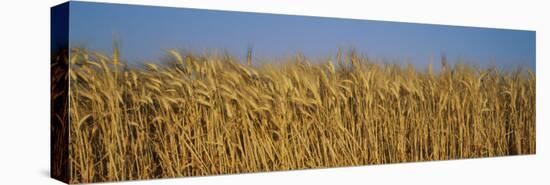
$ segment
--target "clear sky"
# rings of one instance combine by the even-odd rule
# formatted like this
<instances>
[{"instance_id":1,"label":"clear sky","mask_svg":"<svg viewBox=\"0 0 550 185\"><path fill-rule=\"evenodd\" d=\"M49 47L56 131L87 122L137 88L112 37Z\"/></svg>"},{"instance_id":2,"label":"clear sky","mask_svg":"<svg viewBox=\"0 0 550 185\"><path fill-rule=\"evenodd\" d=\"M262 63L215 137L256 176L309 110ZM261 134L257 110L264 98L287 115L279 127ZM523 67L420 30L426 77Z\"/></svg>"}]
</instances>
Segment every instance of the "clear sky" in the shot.
<instances>
[{"instance_id":1,"label":"clear sky","mask_svg":"<svg viewBox=\"0 0 550 185\"><path fill-rule=\"evenodd\" d=\"M460 59L482 66L495 65L504 69L511 69L519 65L535 69L535 31L528 31L462 27L344 19L297 16L205 10L191 9L79 2L70 2L70 46L84 46L93 50L111 52L113 35L117 35L121 49L121 57L125 60L132 62L154 61L165 56L168 49L191 49L196 51L211 50L226 50L240 57L244 56L248 47L253 47L255 58L291 56L299 51L310 57L321 57L334 56L338 48L354 48L359 52L373 58L405 62L409 62L423 69L433 57L435 66L442 53L452 62Z\"/></svg>"}]
</instances>

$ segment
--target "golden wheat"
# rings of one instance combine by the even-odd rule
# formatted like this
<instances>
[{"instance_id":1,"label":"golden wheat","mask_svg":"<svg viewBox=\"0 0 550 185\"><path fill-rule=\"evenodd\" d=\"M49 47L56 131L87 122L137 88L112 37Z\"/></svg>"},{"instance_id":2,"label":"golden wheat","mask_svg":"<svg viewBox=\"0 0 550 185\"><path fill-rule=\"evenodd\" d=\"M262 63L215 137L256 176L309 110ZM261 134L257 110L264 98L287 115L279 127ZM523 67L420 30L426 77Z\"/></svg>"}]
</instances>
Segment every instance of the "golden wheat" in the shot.
<instances>
[{"instance_id":1,"label":"golden wheat","mask_svg":"<svg viewBox=\"0 0 550 185\"><path fill-rule=\"evenodd\" d=\"M445 66L438 72L433 72L431 64L424 73L410 65L404 68L399 65L380 65L361 58L353 51L345 55L339 50L336 57L337 67L329 60L312 63L305 57L298 56L278 66L268 65L254 66L249 55L244 65L230 56L183 55L173 50L169 51L175 62L169 65L146 64L142 67L130 67L119 60L118 49L112 59L101 54L75 48L70 59L70 119L77 124L70 127L70 178L72 183L177 177L327 167L499 156L535 153L535 74L523 71L505 72L494 69L479 69L461 64L451 67Z\"/></svg>"}]
</instances>

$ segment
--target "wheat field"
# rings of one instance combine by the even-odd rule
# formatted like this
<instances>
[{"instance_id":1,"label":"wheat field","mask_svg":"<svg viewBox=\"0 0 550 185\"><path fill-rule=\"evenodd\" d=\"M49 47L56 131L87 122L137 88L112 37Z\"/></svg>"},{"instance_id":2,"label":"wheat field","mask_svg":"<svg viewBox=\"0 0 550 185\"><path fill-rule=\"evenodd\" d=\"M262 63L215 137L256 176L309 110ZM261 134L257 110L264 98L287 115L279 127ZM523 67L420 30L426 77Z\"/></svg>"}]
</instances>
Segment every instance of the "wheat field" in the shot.
<instances>
[{"instance_id":1,"label":"wheat field","mask_svg":"<svg viewBox=\"0 0 550 185\"><path fill-rule=\"evenodd\" d=\"M249 55L244 61L228 54L212 55L169 51L166 61L133 66L121 61L117 49L111 56L82 49L72 49L69 61L69 165L70 183L78 183L256 172L439 160L530 154L536 154L535 129L535 74L528 70L502 71L495 68L482 69L464 64L446 65L444 60L441 69L415 69L413 65L385 64L370 61L354 52L337 52L333 58L322 61L313 61L300 55L274 64L253 64Z\"/></svg>"}]
</instances>

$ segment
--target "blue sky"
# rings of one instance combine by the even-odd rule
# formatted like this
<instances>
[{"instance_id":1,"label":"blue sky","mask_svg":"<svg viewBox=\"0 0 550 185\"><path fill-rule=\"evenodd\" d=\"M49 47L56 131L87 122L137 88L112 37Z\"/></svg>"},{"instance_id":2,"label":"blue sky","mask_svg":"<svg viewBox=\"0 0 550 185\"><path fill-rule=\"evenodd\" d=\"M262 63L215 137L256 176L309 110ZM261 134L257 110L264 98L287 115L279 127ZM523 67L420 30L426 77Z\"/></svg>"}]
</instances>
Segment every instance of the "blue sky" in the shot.
<instances>
[{"instance_id":1,"label":"blue sky","mask_svg":"<svg viewBox=\"0 0 550 185\"><path fill-rule=\"evenodd\" d=\"M359 52L375 59L391 61L409 62L420 68L424 68L433 57L436 66L442 53L452 62L462 58L468 63L484 66L495 65L503 69L512 69L519 66L535 69L535 31L527 31L448 26L360 20L266 14L175 8L82 2L70 2L70 46L83 46L93 50L108 52L112 50L113 35L117 36L120 43L122 58L130 62L138 62L155 61L165 56L168 49L190 49L196 51L210 50L227 51L240 57L244 56L248 47L253 47L255 58L268 58L290 56L299 51L311 58L334 56L338 48L354 48Z\"/></svg>"}]
</instances>

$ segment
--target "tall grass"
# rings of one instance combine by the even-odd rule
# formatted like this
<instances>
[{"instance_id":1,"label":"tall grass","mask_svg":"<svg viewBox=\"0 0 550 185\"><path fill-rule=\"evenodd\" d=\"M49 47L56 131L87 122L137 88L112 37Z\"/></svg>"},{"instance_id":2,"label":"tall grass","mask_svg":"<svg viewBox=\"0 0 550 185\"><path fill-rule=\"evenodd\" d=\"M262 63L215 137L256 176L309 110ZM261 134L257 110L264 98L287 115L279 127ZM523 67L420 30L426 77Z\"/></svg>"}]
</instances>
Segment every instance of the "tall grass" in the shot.
<instances>
[{"instance_id":1,"label":"tall grass","mask_svg":"<svg viewBox=\"0 0 550 185\"><path fill-rule=\"evenodd\" d=\"M451 67L446 65L437 71L416 69L412 66L374 64L352 52L344 53L338 52L336 62L326 61L311 63L304 57L292 58L280 65L252 65L249 56L245 62L227 55L198 55L190 53L168 52L173 61L167 64L147 64L142 67L131 67L120 61L117 56L110 58L104 55L79 49L73 49L70 60L70 176L73 183L191 176L375 164L499 156L535 153L535 74L525 71L500 71L496 69L479 69L463 64Z\"/></svg>"}]
</instances>

